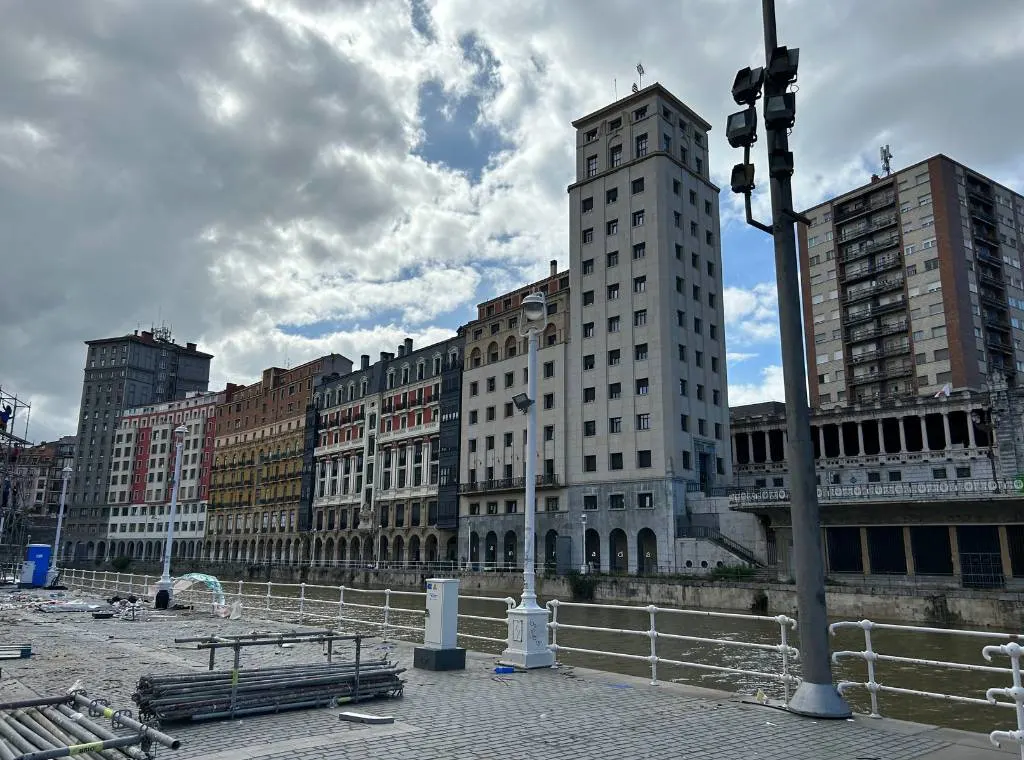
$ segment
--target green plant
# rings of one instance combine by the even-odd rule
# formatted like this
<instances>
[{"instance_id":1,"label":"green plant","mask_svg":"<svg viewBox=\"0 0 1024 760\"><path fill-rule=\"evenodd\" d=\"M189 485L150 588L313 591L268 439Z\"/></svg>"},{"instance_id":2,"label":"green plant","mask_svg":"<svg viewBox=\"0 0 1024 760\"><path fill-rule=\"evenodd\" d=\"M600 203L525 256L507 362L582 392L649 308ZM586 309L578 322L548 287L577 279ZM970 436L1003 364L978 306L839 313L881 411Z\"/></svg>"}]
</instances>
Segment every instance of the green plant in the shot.
<instances>
[{"instance_id":1,"label":"green plant","mask_svg":"<svg viewBox=\"0 0 1024 760\"><path fill-rule=\"evenodd\" d=\"M595 589L597 584L597 579L593 576L581 574L575 571L569 573L568 577L572 601L583 602L589 602L594 600Z\"/></svg>"},{"instance_id":2,"label":"green plant","mask_svg":"<svg viewBox=\"0 0 1024 760\"><path fill-rule=\"evenodd\" d=\"M111 565L114 570L118 572L126 572L129 570L132 561L130 557L121 555L116 557L111 561Z\"/></svg>"},{"instance_id":3,"label":"green plant","mask_svg":"<svg viewBox=\"0 0 1024 760\"><path fill-rule=\"evenodd\" d=\"M709 576L712 580L730 580L735 581L742 580L746 580L754 576L756 573L755 569L747 566L722 566L713 569Z\"/></svg>"}]
</instances>

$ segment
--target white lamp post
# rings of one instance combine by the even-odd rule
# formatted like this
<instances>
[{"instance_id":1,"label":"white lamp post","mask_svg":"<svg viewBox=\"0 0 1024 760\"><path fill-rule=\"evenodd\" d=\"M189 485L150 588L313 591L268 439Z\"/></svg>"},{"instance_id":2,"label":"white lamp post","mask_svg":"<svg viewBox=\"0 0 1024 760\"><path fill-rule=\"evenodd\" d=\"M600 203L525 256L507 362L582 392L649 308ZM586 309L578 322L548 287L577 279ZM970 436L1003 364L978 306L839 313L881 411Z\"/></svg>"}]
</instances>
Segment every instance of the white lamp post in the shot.
<instances>
[{"instance_id":1,"label":"white lamp post","mask_svg":"<svg viewBox=\"0 0 1024 760\"><path fill-rule=\"evenodd\" d=\"M502 659L515 666L526 668L551 667L554 663L554 654L548 647L548 612L537 604L535 585L535 508L536 494L537 358L539 339L547 324L546 296L538 291L523 298L521 312L521 332L528 337L528 380L527 393L514 396L512 400L516 407L527 414L527 428L525 466L525 515L523 576L524 582L521 604L508 612L508 642Z\"/></svg>"},{"instance_id":2,"label":"white lamp post","mask_svg":"<svg viewBox=\"0 0 1024 760\"><path fill-rule=\"evenodd\" d=\"M51 562L47 577L47 586L52 585L58 574L57 565L61 542L62 523L65 509L66 495L69 479L73 471L72 466L66 465L62 470L62 488L59 502L58 515L54 545L51 556Z\"/></svg>"},{"instance_id":3,"label":"white lamp post","mask_svg":"<svg viewBox=\"0 0 1024 760\"><path fill-rule=\"evenodd\" d=\"M174 529L174 522L177 515L177 505L182 465L184 442L184 436L190 429L185 425L181 425L173 431L176 439L175 450L175 464L167 531L163 556L162 574L156 585L157 592L167 591L167 609L173 605L173 582L170 576L170 568L172 553Z\"/></svg>"},{"instance_id":4,"label":"white lamp post","mask_svg":"<svg viewBox=\"0 0 1024 760\"><path fill-rule=\"evenodd\" d=\"M586 548L585 544L586 540L586 534L587 516L584 512L581 516L581 559L580 574L587 574Z\"/></svg>"}]
</instances>

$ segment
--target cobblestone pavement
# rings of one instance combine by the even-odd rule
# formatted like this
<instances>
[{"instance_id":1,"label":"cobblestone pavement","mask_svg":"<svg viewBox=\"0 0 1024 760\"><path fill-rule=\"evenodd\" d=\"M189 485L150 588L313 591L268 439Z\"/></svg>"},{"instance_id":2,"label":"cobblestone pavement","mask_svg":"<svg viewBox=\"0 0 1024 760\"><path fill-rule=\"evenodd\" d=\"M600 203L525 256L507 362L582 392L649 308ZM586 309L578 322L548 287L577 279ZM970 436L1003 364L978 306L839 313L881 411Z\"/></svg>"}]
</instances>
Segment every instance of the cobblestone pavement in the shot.
<instances>
[{"instance_id":1,"label":"cobblestone pavement","mask_svg":"<svg viewBox=\"0 0 1024 760\"><path fill-rule=\"evenodd\" d=\"M581 760L613 754L633 760L677 760L684 758L782 760L996 760L1014 756L1011 748L997 752L982 736L887 720L813 721L767 707L745 704L732 695L669 684L653 686L644 680L578 668L563 668L495 677L493 656L469 653L464 672L436 673L411 669L412 646L398 642L391 657L408 668L403 699L359 704L359 711L395 716L394 725L368 726L340 722L337 709L307 710L214 723L171 725L164 729L183 741L181 750L157 749L159 757L187 760L365 759L492 760L535 758ZM62 692L80 678L90 695L107 697L114 708L135 707L130 698L140 674L206 670L208 654L172 641L177 637L295 629L266 621L228 621L190 613L148 613L142 621L94 620L86 613L45 614L26 611L0 612L0 641L32 643L33 658L1 663L0 701ZM323 660L319 647L298 645L290 649L262 647L242 651L243 668ZM365 644L369 654L382 652L379 640ZM220 654L225 667L231 655Z\"/></svg>"}]
</instances>

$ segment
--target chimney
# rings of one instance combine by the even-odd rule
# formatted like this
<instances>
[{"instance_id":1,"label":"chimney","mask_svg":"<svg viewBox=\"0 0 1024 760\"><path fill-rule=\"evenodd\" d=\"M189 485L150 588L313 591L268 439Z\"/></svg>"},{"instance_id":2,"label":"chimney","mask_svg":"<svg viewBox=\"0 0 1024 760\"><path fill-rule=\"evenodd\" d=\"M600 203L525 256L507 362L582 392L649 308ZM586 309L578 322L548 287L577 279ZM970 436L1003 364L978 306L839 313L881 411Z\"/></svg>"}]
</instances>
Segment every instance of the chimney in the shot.
<instances>
[{"instance_id":1,"label":"chimney","mask_svg":"<svg viewBox=\"0 0 1024 760\"><path fill-rule=\"evenodd\" d=\"M871 183L876 183L880 179L878 175L876 174L872 174L871 179Z\"/></svg>"},{"instance_id":2,"label":"chimney","mask_svg":"<svg viewBox=\"0 0 1024 760\"><path fill-rule=\"evenodd\" d=\"M188 342L186 345L186 349L189 351L196 351L197 345L196 347L196 343L192 342Z\"/></svg>"},{"instance_id":3,"label":"chimney","mask_svg":"<svg viewBox=\"0 0 1024 760\"><path fill-rule=\"evenodd\" d=\"M404 344L400 344L398 347L397 356L399 357L403 357L405 353L405 348Z\"/></svg>"},{"instance_id":4,"label":"chimney","mask_svg":"<svg viewBox=\"0 0 1024 760\"><path fill-rule=\"evenodd\" d=\"M405 353L408 355L413 352L413 338L405 338L404 343Z\"/></svg>"},{"instance_id":5,"label":"chimney","mask_svg":"<svg viewBox=\"0 0 1024 760\"><path fill-rule=\"evenodd\" d=\"M360 360L360 368L364 370L369 368L370 360L370 355L361 355Z\"/></svg>"},{"instance_id":6,"label":"chimney","mask_svg":"<svg viewBox=\"0 0 1024 760\"><path fill-rule=\"evenodd\" d=\"M558 271L558 263L556 259L552 259L550 262L550 274L552 277L556 275Z\"/></svg>"},{"instance_id":7,"label":"chimney","mask_svg":"<svg viewBox=\"0 0 1024 760\"><path fill-rule=\"evenodd\" d=\"M384 362L388 361L389 357L388 353L384 351L380 351L380 362Z\"/></svg>"}]
</instances>

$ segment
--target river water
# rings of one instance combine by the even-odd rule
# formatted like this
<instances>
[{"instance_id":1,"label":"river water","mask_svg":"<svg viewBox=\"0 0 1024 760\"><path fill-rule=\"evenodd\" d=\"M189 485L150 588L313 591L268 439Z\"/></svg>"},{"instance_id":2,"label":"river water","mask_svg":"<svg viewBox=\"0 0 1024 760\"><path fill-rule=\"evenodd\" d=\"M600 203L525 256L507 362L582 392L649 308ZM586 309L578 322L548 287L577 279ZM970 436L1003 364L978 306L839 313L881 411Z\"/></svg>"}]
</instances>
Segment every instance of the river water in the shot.
<instances>
[{"instance_id":1,"label":"river water","mask_svg":"<svg viewBox=\"0 0 1024 760\"><path fill-rule=\"evenodd\" d=\"M895 694L879 694L880 713L887 717L987 733L996 729L1011 730L1016 727L1013 709L961 704L935 699ZM919 665L879 662L876 666L876 680L883 685L981 698L987 688L1011 686L1011 674L964 672ZM1000 657L987 664L980 653L983 646L1000 642L962 636L873 630L873 650L888 655L1006 667L1009 659ZM779 644L779 625L747 616L739 619L658 614L658 632L718 640ZM776 652L733 647L726 644L661 640L657 641L659 657L773 673L781 673L781 656ZM776 699L782 696L780 683L747 675L717 673L658 663L658 681L676 680L698 686L752 694L760 688ZM570 630L558 630L557 642L563 646L646 656L650 654L650 639L646 635ZM650 615L642 610L559 607L558 623L647 631ZM382 594L346 588L343 618L337 628L380 635ZM259 609L269 607L274 618L294 620L298 611L297 588L273 583L271 600L266 600L267 584L244 584L248 617L259 617ZM389 637L420 641L423 634L401 630L398 626L422 627L424 599L419 595L392 595L390 606L410 610L406 613L394 608L389 616ZM610 656L559 652L560 663L650 678L650 663ZM303 610L307 622L338 623L338 591L324 587L307 587ZM460 633L504 639L508 631L504 622L460 619ZM460 598L459 614L504 619L503 604ZM867 681L866 664L861 659L847 659L834 666L834 680ZM864 635L860 629L841 630L832 640L832 650L864 650ZM856 712L870 713L870 701L865 688L848 690L846 697ZM473 650L500 653L502 644L465 638L460 644ZM230 600L237 591L237 583L224 584ZM799 648L797 631L789 631L789 643ZM800 675L799 661L790 663L791 672ZM352 604L374 605L377 609L361 608Z\"/></svg>"}]
</instances>

